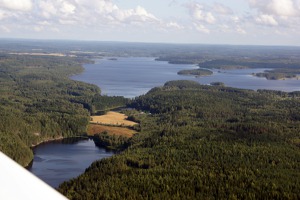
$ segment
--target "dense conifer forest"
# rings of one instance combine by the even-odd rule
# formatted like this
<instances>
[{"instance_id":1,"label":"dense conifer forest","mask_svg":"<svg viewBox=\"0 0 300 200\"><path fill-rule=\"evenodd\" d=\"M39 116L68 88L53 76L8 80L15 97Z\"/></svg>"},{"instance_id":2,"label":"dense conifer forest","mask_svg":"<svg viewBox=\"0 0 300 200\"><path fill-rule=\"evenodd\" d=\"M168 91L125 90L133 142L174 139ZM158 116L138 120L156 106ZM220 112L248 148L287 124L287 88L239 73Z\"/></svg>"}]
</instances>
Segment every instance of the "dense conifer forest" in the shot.
<instances>
[{"instance_id":1,"label":"dense conifer forest","mask_svg":"<svg viewBox=\"0 0 300 200\"><path fill-rule=\"evenodd\" d=\"M238 89L219 86L205 86L189 81L172 81L167 83L162 87L154 88L148 93L135 99L130 106L144 112L130 111L126 114L132 114L131 118L140 122L141 131L128 141L128 148L122 152L110 158L93 163L84 174L60 186L59 191L72 199L300 199L300 114L300 92L287 93L276 91L255 91Z\"/></svg>"}]
</instances>

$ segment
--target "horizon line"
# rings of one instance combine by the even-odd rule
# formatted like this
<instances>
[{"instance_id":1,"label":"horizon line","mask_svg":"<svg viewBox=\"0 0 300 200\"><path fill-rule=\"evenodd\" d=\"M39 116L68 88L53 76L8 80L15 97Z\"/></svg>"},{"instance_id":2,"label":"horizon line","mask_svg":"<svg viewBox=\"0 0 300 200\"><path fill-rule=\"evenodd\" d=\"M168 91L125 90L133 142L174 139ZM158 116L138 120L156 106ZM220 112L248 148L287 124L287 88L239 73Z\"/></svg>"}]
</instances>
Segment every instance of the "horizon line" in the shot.
<instances>
[{"instance_id":1,"label":"horizon line","mask_svg":"<svg viewBox=\"0 0 300 200\"><path fill-rule=\"evenodd\" d=\"M160 45L158 44L165 45L193 45L198 46L196 45L203 46L243 46L262 47L295 47L299 49L300 45L293 45L273 44L240 44L220 43L215 43L217 44L211 43L194 43L186 42L181 43L171 42L157 42L137 41L125 41L119 40L121 41L115 40L98 40L78 39L60 39L34 38L10 38L0 37L0 42L1 40L14 41L12 40L19 41L39 41L44 42L48 41L48 42L52 41L63 42L84 42L88 43L92 42L105 43L118 43L145 44L153 44Z\"/></svg>"}]
</instances>

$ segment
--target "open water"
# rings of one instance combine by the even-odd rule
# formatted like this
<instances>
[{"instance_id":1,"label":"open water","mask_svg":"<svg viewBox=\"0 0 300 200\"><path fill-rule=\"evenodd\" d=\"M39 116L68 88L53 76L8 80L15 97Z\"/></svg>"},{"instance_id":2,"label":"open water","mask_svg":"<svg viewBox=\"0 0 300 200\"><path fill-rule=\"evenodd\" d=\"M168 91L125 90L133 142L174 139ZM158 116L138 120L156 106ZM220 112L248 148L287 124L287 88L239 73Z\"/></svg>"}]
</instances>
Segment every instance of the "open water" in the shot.
<instances>
[{"instance_id":1,"label":"open water","mask_svg":"<svg viewBox=\"0 0 300 200\"><path fill-rule=\"evenodd\" d=\"M258 89L265 89L287 91L296 91L300 90L300 80L293 79L283 80L270 80L253 76L252 73L262 72L266 69L246 69L224 70L211 70L214 72L212 76L201 77L189 76L182 76L177 74L178 71L185 69L193 69L199 67L195 65L181 64L170 64L164 61L155 61L155 58L143 57L121 57L116 60L112 60L108 58L95 60L95 64L88 64L84 65L85 70L83 73L71 77L72 79L94 84L100 87L102 91L102 94L112 96L123 96L131 98L144 94L152 88L157 86L161 86L166 82L172 80L193 80L203 84L209 84L212 82L222 82L227 86L240 88L257 90Z\"/></svg>"},{"instance_id":2,"label":"open water","mask_svg":"<svg viewBox=\"0 0 300 200\"><path fill-rule=\"evenodd\" d=\"M104 158L109 157L113 155L113 153L105 150L105 149L97 147L91 139L75 138L66 139L44 143L39 145L33 149L34 153L34 159L32 165L29 170L35 175L51 186L55 188L65 181L69 180L78 176L84 172L86 168L90 166L92 162Z\"/></svg>"}]
</instances>

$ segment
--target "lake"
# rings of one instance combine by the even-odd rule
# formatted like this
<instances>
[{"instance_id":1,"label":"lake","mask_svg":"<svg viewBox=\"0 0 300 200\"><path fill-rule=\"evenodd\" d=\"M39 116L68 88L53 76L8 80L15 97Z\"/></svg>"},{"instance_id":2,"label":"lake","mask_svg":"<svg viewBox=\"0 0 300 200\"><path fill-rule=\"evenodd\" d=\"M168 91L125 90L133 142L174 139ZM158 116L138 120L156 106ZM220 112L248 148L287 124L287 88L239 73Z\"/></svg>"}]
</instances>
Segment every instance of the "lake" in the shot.
<instances>
[{"instance_id":1,"label":"lake","mask_svg":"<svg viewBox=\"0 0 300 200\"><path fill-rule=\"evenodd\" d=\"M143 57L119 57L116 61L108 58L95 60L95 64L84 64L85 69L83 73L71 77L71 79L94 84L100 87L103 95L116 96L122 96L132 98L147 93L152 87L161 86L166 82L172 80L193 80L203 84L209 84L212 82L222 82L227 86L240 88L257 90L258 89L265 89L287 91L296 91L300 90L300 81L295 79L283 80L268 80L264 78L260 78L250 75L254 73L262 72L266 69L247 69L225 70L220 70L214 69L212 76L201 77L189 76L181 76L176 73L179 71L185 69L194 69L198 67L196 65L182 64L170 64L164 61L155 61L155 58Z\"/></svg>"},{"instance_id":2,"label":"lake","mask_svg":"<svg viewBox=\"0 0 300 200\"><path fill-rule=\"evenodd\" d=\"M131 98L144 94L154 87L161 86L166 82L172 80L193 80L203 84L209 84L212 82L222 82L228 86L255 90L260 89L266 89L288 91L293 91L300 90L300 81L291 79L289 80L268 80L264 78L260 78L250 75L254 73L262 72L266 69L247 69L225 70L213 70L213 75L204 77L186 76L181 76L176 73L184 69L192 69L199 68L195 65L181 64L177 65L162 61L157 61L153 58L145 57L121 57L116 60L112 60L108 58L95 60L95 64L88 64L84 65L84 73L71 77L72 79L94 84L100 87L103 95L116 96L123 96ZM97 148L92 140L71 140L69 139L42 144L33 149L35 154L32 168L29 170L34 174L53 187L57 187L60 183L80 175L93 161L111 156L114 154L98 147Z\"/></svg>"},{"instance_id":3,"label":"lake","mask_svg":"<svg viewBox=\"0 0 300 200\"><path fill-rule=\"evenodd\" d=\"M44 143L39 145L33 149L34 153L34 159L31 167L29 170L35 175L51 186L55 188L65 181L69 180L78 176L84 172L86 168L90 166L92 162L104 158L109 157L113 155L113 153L105 150L105 149L97 147L91 139L75 138L70 138L66 139Z\"/></svg>"}]
</instances>

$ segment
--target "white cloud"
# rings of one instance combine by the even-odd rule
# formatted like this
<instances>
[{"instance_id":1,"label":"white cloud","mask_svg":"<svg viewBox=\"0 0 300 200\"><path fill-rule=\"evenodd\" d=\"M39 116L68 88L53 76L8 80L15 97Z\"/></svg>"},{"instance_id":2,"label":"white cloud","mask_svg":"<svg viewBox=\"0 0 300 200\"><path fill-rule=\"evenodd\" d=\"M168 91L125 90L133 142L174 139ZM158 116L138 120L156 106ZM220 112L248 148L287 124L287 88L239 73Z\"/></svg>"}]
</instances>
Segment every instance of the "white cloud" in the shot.
<instances>
[{"instance_id":1,"label":"white cloud","mask_svg":"<svg viewBox=\"0 0 300 200\"><path fill-rule=\"evenodd\" d=\"M207 23L211 24L215 23L216 19L215 18L211 12L207 12L209 13L206 13L205 20Z\"/></svg>"},{"instance_id":2,"label":"white cloud","mask_svg":"<svg viewBox=\"0 0 300 200\"><path fill-rule=\"evenodd\" d=\"M187 4L187 6L189 10L191 16L194 21L203 22L210 24L214 24L216 22L216 18L215 17L210 11L206 11L204 6L200 4L196 3L189 3L191 4Z\"/></svg>"},{"instance_id":3,"label":"white cloud","mask_svg":"<svg viewBox=\"0 0 300 200\"><path fill-rule=\"evenodd\" d=\"M276 14L280 16L293 16L297 14L297 12L294 8L294 2L291 0L272 0L267 6L267 10L272 13Z\"/></svg>"},{"instance_id":4,"label":"white cloud","mask_svg":"<svg viewBox=\"0 0 300 200\"><path fill-rule=\"evenodd\" d=\"M239 23L240 21L240 17L236 16L231 16L230 19L235 23Z\"/></svg>"},{"instance_id":5,"label":"white cloud","mask_svg":"<svg viewBox=\"0 0 300 200\"><path fill-rule=\"evenodd\" d=\"M248 0L249 4L251 7L256 9L261 13L277 16L299 16L300 14L300 7L296 5L300 4L299 3L299 0L263 0L265 1L258 0Z\"/></svg>"},{"instance_id":6,"label":"white cloud","mask_svg":"<svg viewBox=\"0 0 300 200\"><path fill-rule=\"evenodd\" d=\"M219 24L219 28L221 32L226 32L224 33L230 32L231 28L231 27L225 24L221 24L220 26Z\"/></svg>"},{"instance_id":7,"label":"white cloud","mask_svg":"<svg viewBox=\"0 0 300 200\"><path fill-rule=\"evenodd\" d=\"M41 26L35 26L34 29L34 31L39 32L43 31L43 27Z\"/></svg>"},{"instance_id":8,"label":"white cloud","mask_svg":"<svg viewBox=\"0 0 300 200\"><path fill-rule=\"evenodd\" d=\"M250 7L254 9L257 12L252 12L252 19L254 24L263 25L268 27L269 31L275 32L277 30L271 27L277 27L283 32L293 32L293 30L297 30L294 32L300 32L300 0L263 0L265 1L257 0L248 0Z\"/></svg>"},{"instance_id":9,"label":"white cloud","mask_svg":"<svg viewBox=\"0 0 300 200\"><path fill-rule=\"evenodd\" d=\"M6 17L6 13L2 10L0 10L0 20L4 19Z\"/></svg>"},{"instance_id":10,"label":"white cloud","mask_svg":"<svg viewBox=\"0 0 300 200\"><path fill-rule=\"evenodd\" d=\"M288 36L289 35L285 32L279 31L281 30L277 30L274 32L278 35L284 36Z\"/></svg>"},{"instance_id":11,"label":"white cloud","mask_svg":"<svg viewBox=\"0 0 300 200\"><path fill-rule=\"evenodd\" d=\"M0 30L6 33L10 33L12 31L6 26L2 26L4 25L0 26Z\"/></svg>"},{"instance_id":12,"label":"white cloud","mask_svg":"<svg viewBox=\"0 0 300 200\"><path fill-rule=\"evenodd\" d=\"M47 26L51 25L51 23L45 20L44 21L40 21L36 23L40 25L43 26Z\"/></svg>"},{"instance_id":13,"label":"white cloud","mask_svg":"<svg viewBox=\"0 0 300 200\"><path fill-rule=\"evenodd\" d=\"M236 27L236 32L240 34L247 34L247 31L242 28L239 26Z\"/></svg>"},{"instance_id":14,"label":"white cloud","mask_svg":"<svg viewBox=\"0 0 300 200\"><path fill-rule=\"evenodd\" d=\"M0 0L0 8L2 8L10 10L25 11L23 12L27 11L30 11L32 9L33 5L33 4L31 0Z\"/></svg>"},{"instance_id":15,"label":"white cloud","mask_svg":"<svg viewBox=\"0 0 300 200\"><path fill-rule=\"evenodd\" d=\"M77 24L77 21L70 19L59 19L59 24L66 25L73 25Z\"/></svg>"},{"instance_id":16,"label":"white cloud","mask_svg":"<svg viewBox=\"0 0 300 200\"><path fill-rule=\"evenodd\" d=\"M78 5L83 6L87 6L88 8L89 4L92 5L94 5L95 10L99 13L104 14L111 13L117 10L119 10L119 8L110 0L101 0L97 1L88 1L87 5L86 3L82 4L83 3L78 3Z\"/></svg>"},{"instance_id":17,"label":"white cloud","mask_svg":"<svg viewBox=\"0 0 300 200\"><path fill-rule=\"evenodd\" d=\"M215 12L222 15L232 15L233 13L233 11L228 7L222 4L218 3L214 3L213 8L214 12Z\"/></svg>"},{"instance_id":18,"label":"white cloud","mask_svg":"<svg viewBox=\"0 0 300 200\"><path fill-rule=\"evenodd\" d=\"M66 1L67 2L63 2L60 9L61 12L68 15L70 14L74 14L76 7L72 4L71 3Z\"/></svg>"},{"instance_id":19,"label":"white cloud","mask_svg":"<svg viewBox=\"0 0 300 200\"><path fill-rule=\"evenodd\" d=\"M195 26L196 30L202 33L209 34L210 32L210 30L203 25L201 24L194 23L194 28Z\"/></svg>"},{"instance_id":20,"label":"white cloud","mask_svg":"<svg viewBox=\"0 0 300 200\"><path fill-rule=\"evenodd\" d=\"M71 24L86 25L90 24L97 25L109 25L126 23L127 24L134 24L144 22L158 22L159 20L152 14L148 12L144 7L138 6L133 9L121 9L115 4L110 0L93 0L89 1L85 0L41 0L39 3L39 13L41 17L54 21L61 24L66 24L73 25Z\"/></svg>"},{"instance_id":21,"label":"white cloud","mask_svg":"<svg viewBox=\"0 0 300 200\"><path fill-rule=\"evenodd\" d=\"M167 23L166 26L167 28L171 28L181 30L179 29L184 29L184 27L180 25L176 22L172 22L174 21Z\"/></svg>"},{"instance_id":22,"label":"white cloud","mask_svg":"<svg viewBox=\"0 0 300 200\"><path fill-rule=\"evenodd\" d=\"M300 10L300 0L297 0L295 3L298 10Z\"/></svg>"},{"instance_id":23,"label":"white cloud","mask_svg":"<svg viewBox=\"0 0 300 200\"><path fill-rule=\"evenodd\" d=\"M177 30L181 28L180 25L173 21L169 24L158 18L153 14L140 5L133 8L125 9L120 8L115 4L113 0L24 0L20 1L14 0L0 0L0 33L4 34L8 30L3 27L9 27L11 32L18 36L22 34L22 38L27 30L27 35L41 34L50 35L52 38L51 32L57 32L65 38L71 31L73 35L80 34L81 31L101 35L101 33L112 31L122 32L133 29L140 30L158 30L168 25L169 30ZM57 36L53 36L54 37L59 37L58 33ZM19 4L18 2L23 2Z\"/></svg>"},{"instance_id":24,"label":"white cloud","mask_svg":"<svg viewBox=\"0 0 300 200\"><path fill-rule=\"evenodd\" d=\"M202 4L195 2L191 2L184 5L188 9L191 19L191 20L194 26L193 27L199 32L205 33L218 32L232 32L230 33L236 32L236 26L241 22L240 17L235 14L230 8L220 3L206 4ZM245 31L238 30L239 33L244 33Z\"/></svg>"},{"instance_id":25,"label":"white cloud","mask_svg":"<svg viewBox=\"0 0 300 200\"><path fill-rule=\"evenodd\" d=\"M40 1L38 7L39 5L39 12L40 12L39 14L43 17L49 19L57 14L58 10L57 12L57 7L53 2L49 1Z\"/></svg>"},{"instance_id":26,"label":"white cloud","mask_svg":"<svg viewBox=\"0 0 300 200\"><path fill-rule=\"evenodd\" d=\"M157 16L148 9L156 9L152 4L149 8L144 6L144 1L133 1L129 4L120 1L112 0L0 0L0 34L10 31L16 35L29 35L33 37L35 31L38 32L37 36L42 38L41 33L51 37L65 37L78 35L83 36L94 35L94 38L101 37L106 34L110 38L122 37L127 33L128 37L133 37L131 32L147 34L154 37L159 38L162 32L170 35L170 38L184 34L199 35L199 33L212 34L205 36L207 38L220 33L226 33L227 37L243 37L238 34L256 35L276 33L276 30L285 33L299 35L300 31L300 0L249 0L241 1L236 5L230 5L233 1L172 0L166 1L164 7L156 1L152 3L162 7L156 10ZM166 17L163 19L156 17L159 15ZM125 9L120 5L130 7ZM59 34L50 34L53 32L59 32ZM131 6L138 2L140 5ZM161 13L164 11L169 13Z\"/></svg>"},{"instance_id":27,"label":"white cloud","mask_svg":"<svg viewBox=\"0 0 300 200\"><path fill-rule=\"evenodd\" d=\"M278 23L274 18L272 15L267 15L263 14L261 15L257 17L256 17L255 21L260 24L264 25L277 26L278 24Z\"/></svg>"},{"instance_id":28,"label":"white cloud","mask_svg":"<svg viewBox=\"0 0 300 200\"><path fill-rule=\"evenodd\" d=\"M121 16L123 16L123 18L119 18L120 21L127 22L127 23L134 22L151 22L160 21L152 14L147 12L143 7L139 6L138 5L135 9L125 10L124 11L119 9L118 8L117 13Z\"/></svg>"}]
</instances>

